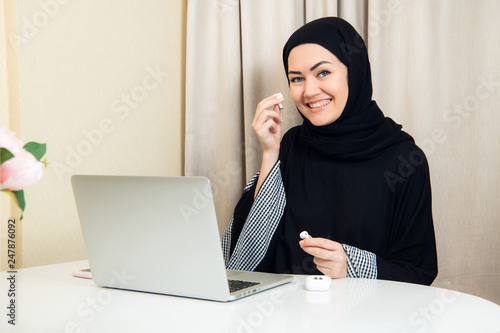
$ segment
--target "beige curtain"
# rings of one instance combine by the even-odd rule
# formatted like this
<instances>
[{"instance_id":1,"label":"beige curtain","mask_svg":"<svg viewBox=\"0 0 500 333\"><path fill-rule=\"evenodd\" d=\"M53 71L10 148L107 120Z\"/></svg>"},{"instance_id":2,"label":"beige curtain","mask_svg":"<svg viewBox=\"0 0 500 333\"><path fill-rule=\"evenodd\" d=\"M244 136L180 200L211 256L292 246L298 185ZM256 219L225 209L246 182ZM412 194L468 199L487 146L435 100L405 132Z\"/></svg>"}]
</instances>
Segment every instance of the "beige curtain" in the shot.
<instances>
[{"instance_id":1,"label":"beige curtain","mask_svg":"<svg viewBox=\"0 0 500 333\"><path fill-rule=\"evenodd\" d=\"M285 95L284 112L285 130L299 123L301 119L290 98L281 58L282 47L290 34L304 23L318 17L336 15L344 18L353 24L366 40L371 60L375 99L386 114L404 126L426 153L430 163L433 192L433 206L439 258L439 275L433 285L470 293L500 303L500 178L498 170L500 163L500 136L498 132L500 96L500 65L498 58L500 47L500 2L493 0L470 1L464 0L394 0L350 1L221 0L217 1L188 0L185 174L209 176L213 183L221 233L226 226L245 183L260 167L261 147L251 127L255 106L264 97L280 91Z\"/></svg>"}]
</instances>

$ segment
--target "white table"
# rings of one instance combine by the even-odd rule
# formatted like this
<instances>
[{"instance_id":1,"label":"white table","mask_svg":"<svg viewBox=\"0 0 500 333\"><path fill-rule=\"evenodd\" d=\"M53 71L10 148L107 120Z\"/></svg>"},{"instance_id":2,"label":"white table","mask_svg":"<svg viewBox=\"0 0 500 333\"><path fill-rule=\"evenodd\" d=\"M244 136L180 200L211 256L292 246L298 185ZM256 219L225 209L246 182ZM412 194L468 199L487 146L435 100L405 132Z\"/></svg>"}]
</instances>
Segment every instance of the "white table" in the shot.
<instances>
[{"instance_id":1,"label":"white table","mask_svg":"<svg viewBox=\"0 0 500 333\"><path fill-rule=\"evenodd\" d=\"M7 272L0 272L1 332L73 333L88 332L248 332L422 332L500 332L500 306L478 297L438 288L386 281L355 279L332 280L331 289L326 292L310 292L304 288L305 277L296 275L292 283L233 302L224 303L96 287L92 280L71 277L71 271L88 267L87 260L62 264L36 267L19 270L16 277L16 326L7 324L8 303L10 299L7 294L9 288Z\"/></svg>"}]
</instances>

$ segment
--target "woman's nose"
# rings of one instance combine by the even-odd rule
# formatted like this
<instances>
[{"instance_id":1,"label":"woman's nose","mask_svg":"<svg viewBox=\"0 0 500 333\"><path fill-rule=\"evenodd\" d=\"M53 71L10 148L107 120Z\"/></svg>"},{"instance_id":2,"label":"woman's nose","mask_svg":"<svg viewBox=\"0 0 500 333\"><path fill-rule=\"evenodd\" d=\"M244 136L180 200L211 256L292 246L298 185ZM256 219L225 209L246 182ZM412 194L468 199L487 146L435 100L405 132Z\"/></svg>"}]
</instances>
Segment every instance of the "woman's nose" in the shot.
<instances>
[{"instance_id":1,"label":"woman's nose","mask_svg":"<svg viewBox=\"0 0 500 333\"><path fill-rule=\"evenodd\" d=\"M315 96L319 94L321 90L318 84L313 80L307 80L305 81L304 92L304 96L307 97L311 97Z\"/></svg>"}]
</instances>

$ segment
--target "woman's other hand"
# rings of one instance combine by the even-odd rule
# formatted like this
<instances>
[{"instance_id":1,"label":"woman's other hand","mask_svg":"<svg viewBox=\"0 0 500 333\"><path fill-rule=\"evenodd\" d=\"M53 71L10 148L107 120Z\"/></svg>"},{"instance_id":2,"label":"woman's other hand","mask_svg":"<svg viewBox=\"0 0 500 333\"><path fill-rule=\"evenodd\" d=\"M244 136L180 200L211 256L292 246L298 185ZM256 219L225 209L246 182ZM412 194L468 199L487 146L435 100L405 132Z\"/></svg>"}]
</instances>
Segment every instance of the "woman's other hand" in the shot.
<instances>
[{"instance_id":1,"label":"woman's other hand","mask_svg":"<svg viewBox=\"0 0 500 333\"><path fill-rule=\"evenodd\" d=\"M324 238L314 237L301 240L299 243L302 249L314 257L314 262L321 273L332 278L342 278L347 276L347 261L345 251L340 243Z\"/></svg>"}]
</instances>

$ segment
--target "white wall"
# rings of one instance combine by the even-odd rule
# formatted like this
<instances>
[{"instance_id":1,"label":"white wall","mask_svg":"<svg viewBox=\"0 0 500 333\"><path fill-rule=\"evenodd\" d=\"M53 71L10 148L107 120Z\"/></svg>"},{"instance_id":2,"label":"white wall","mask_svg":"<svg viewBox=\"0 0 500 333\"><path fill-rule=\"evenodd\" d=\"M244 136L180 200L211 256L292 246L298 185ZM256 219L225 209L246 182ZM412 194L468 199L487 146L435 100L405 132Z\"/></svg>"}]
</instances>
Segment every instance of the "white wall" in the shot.
<instances>
[{"instance_id":1,"label":"white wall","mask_svg":"<svg viewBox=\"0 0 500 333\"><path fill-rule=\"evenodd\" d=\"M27 205L23 222L23 245L24 267L28 267L84 259L86 256L69 178L74 174L153 175L181 175L183 167L182 147L183 143L185 31L186 0L109 1L91 0L49 0L43 1L17 0L18 18L20 85L20 124L23 142L34 141L47 143L48 151L46 156L49 164L39 184L25 190Z\"/></svg>"}]
</instances>

